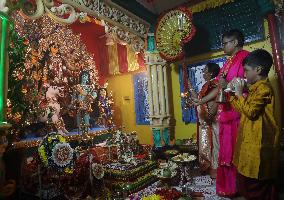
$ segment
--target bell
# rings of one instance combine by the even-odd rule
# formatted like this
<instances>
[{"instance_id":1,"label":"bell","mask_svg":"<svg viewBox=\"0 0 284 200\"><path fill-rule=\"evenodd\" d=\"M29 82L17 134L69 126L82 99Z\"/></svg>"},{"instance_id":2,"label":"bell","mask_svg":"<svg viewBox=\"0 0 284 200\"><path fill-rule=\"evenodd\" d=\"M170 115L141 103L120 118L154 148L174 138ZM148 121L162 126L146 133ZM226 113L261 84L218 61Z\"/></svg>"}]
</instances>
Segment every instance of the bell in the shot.
<instances>
[{"instance_id":1,"label":"bell","mask_svg":"<svg viewBox=\"0 0 284 200\"><path fill-rule=\"evenodd\" d=\"M216 98L216 102L219 103L226 103L227 102L226 95L224 89L221 89Z\"/></svg>"}]
</instances>

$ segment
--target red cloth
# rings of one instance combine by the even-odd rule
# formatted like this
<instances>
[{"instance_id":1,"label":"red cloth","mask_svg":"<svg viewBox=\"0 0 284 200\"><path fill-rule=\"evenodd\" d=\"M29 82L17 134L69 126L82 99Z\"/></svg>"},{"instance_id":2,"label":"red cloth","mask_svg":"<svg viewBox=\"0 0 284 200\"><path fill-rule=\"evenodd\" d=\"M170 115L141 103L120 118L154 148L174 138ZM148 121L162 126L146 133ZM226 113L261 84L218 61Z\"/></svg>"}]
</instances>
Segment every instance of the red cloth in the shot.
<instances>
[{"instance_id":1,"label":"red cloth","mask_svg":"<svg viewBox=\"0 0 284 200\"><path fill-rule=\"evenodd\" d=\"M106 43L106 39L105 37L97 41L97 49L102 53L99 53L98 58L100 61L99 65L98 63L99 71L102 77L106 77L109 73L109 56L107 47L105 43Z\"/></svg>"},{"instance_id":2,"label":"red cloth","mask_svg":"<svg viewBox=\"0 0 284 200\"><path fill-rule=\"evenodd\" d=\"M70 25L70 26L74 33L81 34L81 38L82 42L86 45L88 52L94 55L93 57L96 64L99 75L99 84L104 84L104 79L109 73L109 60L110 60L107 46L105 44L106 42L105 31L104 27L94 23L81 23L77 22ZM122 73L128 72L127 49L125 45L117 44L119 70L121 74ZM137 57L137 61L139 65L139 68L145 68L144 54L139 53Z\"/></svg>"},{"instance_id":3,"label":"red cloth","mask_svg":"<svg viewBox=\"0 0 284 200\"><path fill-rule=\"evenodd\" d=\"M70 25L70 26L74 33L81 34L81 39L84 44L85 44L88 51L89 52L94 55L93 57L96 64L99 75L99 84L105 83L104 82L104 76L108 74L109 59L108 56L107 46L105 45L106 37L104 37L105 33L105 31L104 27L94 23L83 23L77 22Z\"/></svg>"},{"instance_id":4,"label":"red cloth","mask_svg":"<svg viewBox=\"0 0 284 200\"><path fill-rule=\"evenodd\" d=\"M137 59L138 65L139 63L139 68L145 68L144 54L140 53L138 53Z\"/></svg>"},{"instance_id":5,"label":"red cloth","mask_svg":"<svg viewBox=\"0 0 284 200\"><path fill-rule=\"evenodd\" d=\"M128 68L127 53L127 49L125 45L120 45L122 44L117 43L117 52L118 60L119 68L119 72L122 73L128 72Z\"/></svg>"}]
</instances>

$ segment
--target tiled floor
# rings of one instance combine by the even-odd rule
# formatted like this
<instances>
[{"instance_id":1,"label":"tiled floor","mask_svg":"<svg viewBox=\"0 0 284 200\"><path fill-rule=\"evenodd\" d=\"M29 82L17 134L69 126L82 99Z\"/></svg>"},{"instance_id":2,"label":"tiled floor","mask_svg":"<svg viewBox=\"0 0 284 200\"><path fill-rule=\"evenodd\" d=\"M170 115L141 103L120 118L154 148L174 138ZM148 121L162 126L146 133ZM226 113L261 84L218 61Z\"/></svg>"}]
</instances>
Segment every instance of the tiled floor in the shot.
<instances>
[{"instance_id":1,"label":"tiled floor","mask_svg":"<svg viewBox=\"0 0 284 200\"><path fill-rule=\"evenodd\" d=\"M247 200L243 197L236 197L231 200Z\"/></svg>"},{"instance_id":2,"label":"tiled floor","mask_svg":"<svg viewBox=\"0 0 284 200\"><path fill-rule=\"evenodd\" d=\"M209 175L205 176L199 176L195 178L193 184L188 183L185 185L187 190L188 191L192 190L196 192L201 192L204 194L205 198L205 200L229 200L231 199L220 197L216 194L215 187L216 189L215 181L211 179ZM140 197L141 197L150 195L154 193L157 188L158 188L159 184L157 181L156 183L155 183L142 191L141 191L135 194ZM231 200L246 200L244 197L236 197ZM280 196L279 200L284 200L284 193L281 193ZM178 187L174 187L178 189L178 190L182 190L182 188Z\"/></svg>"},{"instance_id":3,"label":"tiled floor","mask_svg":"<svg viewBox=\"0 0 284 200\"><path fill-rule=\"evenodd\" d=\"M197 192L202 192L205 197L205 200L228 200L230 199L220 197L217 195L216 194L215 187L216 189L215 181L211 179L209 175L205 176L201 176L195 177L193 183L189 183L189 182L184 185L183 188L179 187L180 186L174 187L177 189L184 192L194 191ZM141 198L145 196L148 196L154 193L159 186L159 183L157 182L139 192L134 195ZM238 200L242 200L240 199L235 199Z\"/></svg>"}]
</instances>

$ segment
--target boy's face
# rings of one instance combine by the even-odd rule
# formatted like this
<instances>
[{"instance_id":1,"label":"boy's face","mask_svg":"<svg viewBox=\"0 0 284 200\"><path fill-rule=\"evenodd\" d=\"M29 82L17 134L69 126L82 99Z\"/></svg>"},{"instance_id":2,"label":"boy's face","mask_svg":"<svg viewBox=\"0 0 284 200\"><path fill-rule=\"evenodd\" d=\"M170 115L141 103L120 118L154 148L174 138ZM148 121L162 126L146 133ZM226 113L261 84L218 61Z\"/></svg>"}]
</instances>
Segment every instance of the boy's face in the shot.
<instances>
[{"instance_id":1,"label":"boy's face","mask_svg":"<svg viewBox=\"0 0 284 200\"><path fill-rule=\"evenodd\" d=\"M254 84L257 80L259 73L259 69L260 68L256 67L255 68L248 65L246 65L244 66L245 76L246 80L247 78L247 83L250 84Z\"/></svg>"}]
</instances>

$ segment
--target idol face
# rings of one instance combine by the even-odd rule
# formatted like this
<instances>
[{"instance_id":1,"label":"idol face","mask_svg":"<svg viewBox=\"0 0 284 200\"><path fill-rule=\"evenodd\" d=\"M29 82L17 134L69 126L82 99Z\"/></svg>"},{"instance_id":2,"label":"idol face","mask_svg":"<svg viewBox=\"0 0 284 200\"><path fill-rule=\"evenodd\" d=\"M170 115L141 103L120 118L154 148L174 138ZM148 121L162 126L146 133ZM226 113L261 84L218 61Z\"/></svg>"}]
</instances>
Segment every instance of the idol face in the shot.
<instances>
[{"instance_id":1,"label":"idol face","mask_svg":"<svg viewBox=\"0 0 284 200\"><path fill-rule=\"evenodd\" d=\"M87 83L89 79L89 75L86 73L85 72L82 76L82 84L87 84Z\"/></svg>"}]
</instances>

